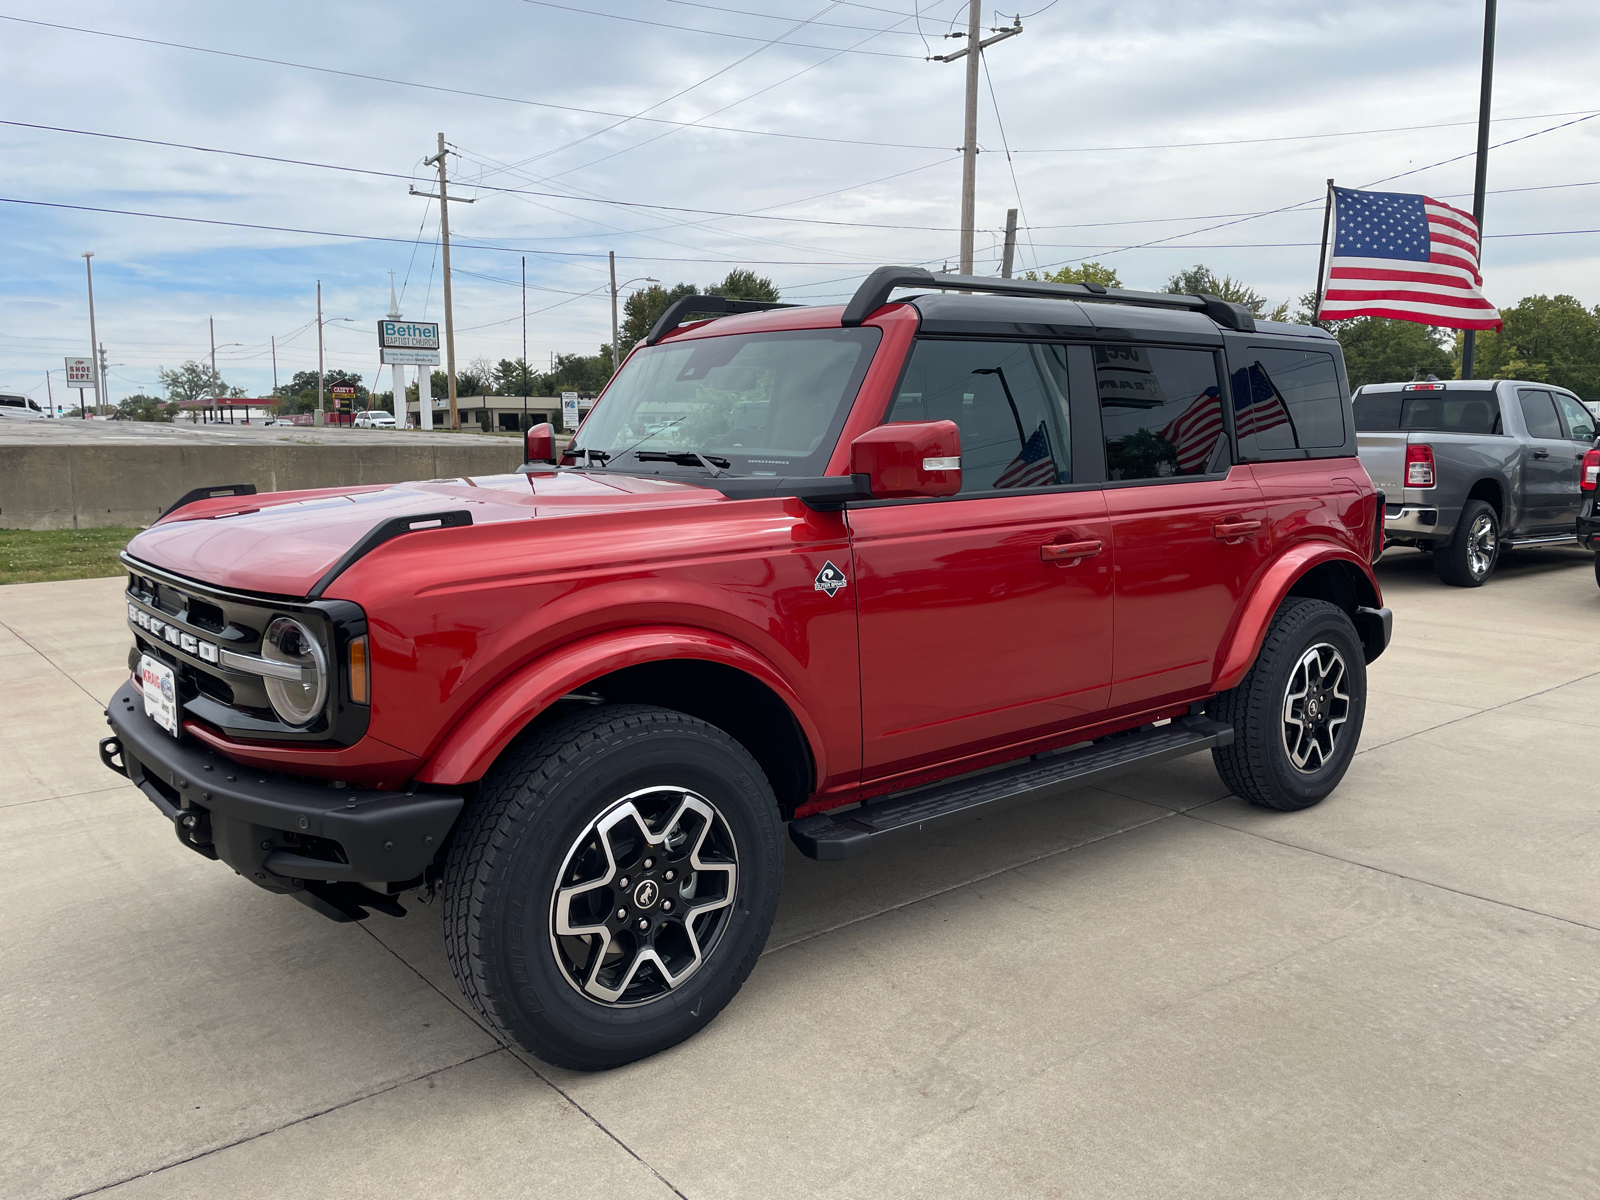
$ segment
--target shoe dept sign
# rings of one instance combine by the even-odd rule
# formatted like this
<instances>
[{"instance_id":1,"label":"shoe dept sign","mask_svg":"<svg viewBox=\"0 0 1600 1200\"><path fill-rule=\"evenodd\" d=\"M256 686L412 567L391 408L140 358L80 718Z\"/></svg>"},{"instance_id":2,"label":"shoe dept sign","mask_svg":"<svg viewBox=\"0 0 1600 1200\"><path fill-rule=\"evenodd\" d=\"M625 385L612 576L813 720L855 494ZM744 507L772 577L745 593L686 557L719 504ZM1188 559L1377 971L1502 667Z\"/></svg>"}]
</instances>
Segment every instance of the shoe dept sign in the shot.
<instances>
[{"instance_id":1,"label":"shoe dept sign","mask_svg":"<svg viewBox=\"0 0 1600 1200\"><path fill-rule=\"evenodd\" d=\"M382 364L387 365L418 365L437 366L440 362L439 323L388 319L378 320L378 335Z\"/></svg>"}]
</instances>

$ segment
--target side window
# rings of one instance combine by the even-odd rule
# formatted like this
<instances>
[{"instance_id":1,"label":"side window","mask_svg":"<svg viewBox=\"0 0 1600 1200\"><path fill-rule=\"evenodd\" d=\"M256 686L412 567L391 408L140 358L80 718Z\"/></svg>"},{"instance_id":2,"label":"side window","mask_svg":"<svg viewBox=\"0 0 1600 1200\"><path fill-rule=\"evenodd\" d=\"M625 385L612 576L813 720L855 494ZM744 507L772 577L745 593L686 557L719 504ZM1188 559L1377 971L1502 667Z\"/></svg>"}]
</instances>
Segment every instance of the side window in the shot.
<instances>
[{"instance_id":1,"label":"side window","mask_svg":"<svg viewBox=\"0 0 1600 1200\"><path fill-rule=\"evenodd\" d=\"M1345 443L1344 404L1332 355L1327 353L1279 348L1250 347L1246 352L1247 362L1233 371L1232 379L1236 426L1242 457L1250 458L1269 450L1341 448Z\"/></svg>"},{"instance_id":2,"label":"side window","mask_svg":"<svg viewBox=\"0 0 1600 1200\"><path fill-rule=\"evenodd\" d=\"M914 347L901 387L887 422L953 420L960 429L962 458L962 493L1050 486L1071 483L1071 455L1066 398L1067 378L1065 347L1041 344L920 339Z\"/></svg>"},{"instance_id":3,"label":"side window","mask_svg":"<svg viewBox=\"0 0 1600 1200\"><path fill-rule=\"evenodd\" d=\"M1552 393L1565 421L1569 436L1573 439L1585 442L1592 442L1596 434L1594 418L1582 404L1570 397L1561 393Z\"/></svg>"},{"instance_id":4,"label":"side window","mask_svg":"<svg viewBox=\"0 0 1600 1200\"><path fill-rule=\"evenodd\" d=\"M1211 351L1144 346L1099 346L1093 348L1109 480L1116 481L1194 476L1224 472L1232 464L1224 428L1215 359Z\"/></svg>"},{"instance_id":5,"label":"side window","mask_svg":"<svg viewBox=\"0 0 1600 1200\"><path fill-rule=\"evenodd\" d=\"M1548 391L1523 388L1518 391L1519 400L1529 437L1544 439L1564 439L1566 435L1559 421L1553 399Z\"/></svg>"}]
</instances>

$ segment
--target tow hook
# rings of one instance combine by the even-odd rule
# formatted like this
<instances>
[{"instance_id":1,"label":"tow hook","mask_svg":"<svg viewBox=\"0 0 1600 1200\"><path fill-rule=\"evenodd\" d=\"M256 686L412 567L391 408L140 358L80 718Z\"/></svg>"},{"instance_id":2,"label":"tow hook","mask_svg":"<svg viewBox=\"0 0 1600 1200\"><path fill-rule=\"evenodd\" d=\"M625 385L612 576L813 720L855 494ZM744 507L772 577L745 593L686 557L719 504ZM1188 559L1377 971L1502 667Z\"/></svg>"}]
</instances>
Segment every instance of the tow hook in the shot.
<instances>
[{"instance_id":1,"label":"tow hook","mask_svg":"<svg viewBox=\"0 0 1600 1200\"><path fill-rule=\"evenodd\" d=\"M210 847L213 841L208 812L202 809L185 809L175 818L179 839L195 847Z\"/></svg>"},{"instance_id":2,"label":"tow hook","mask_svg":"<svg viewBox=\"0 0 1600 1200\"><path fill-rule=\"evenodd\" d=\"M106 767L127 778L129 774L125 763L121 761L122 747L119 739L113 736L102 739L98 744L99 754L102 762Z\"/></svg>"}]
</instances>

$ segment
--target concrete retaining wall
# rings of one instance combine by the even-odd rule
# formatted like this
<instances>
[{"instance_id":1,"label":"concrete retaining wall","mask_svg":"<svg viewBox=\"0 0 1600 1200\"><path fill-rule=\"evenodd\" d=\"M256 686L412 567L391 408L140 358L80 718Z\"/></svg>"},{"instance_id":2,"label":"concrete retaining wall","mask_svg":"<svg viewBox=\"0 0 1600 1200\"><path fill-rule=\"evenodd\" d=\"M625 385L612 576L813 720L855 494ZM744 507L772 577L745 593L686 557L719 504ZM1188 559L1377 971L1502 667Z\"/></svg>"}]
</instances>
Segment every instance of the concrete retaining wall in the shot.
<instances>
[{"instance_id":1,"label":"concrete retaining wall","mask_svg":"<svg viewBox=\"0 0 1600 1200\"><path fill-rule=\"evenodd\" d=\"M151 444L145 445L44 444L0 446L0 528L37 530L149 525L186 491L199 487L250 482L261 492L507 473L523 461L519 439L473 439L458 445Z\"/></svg>"}]
</instances>

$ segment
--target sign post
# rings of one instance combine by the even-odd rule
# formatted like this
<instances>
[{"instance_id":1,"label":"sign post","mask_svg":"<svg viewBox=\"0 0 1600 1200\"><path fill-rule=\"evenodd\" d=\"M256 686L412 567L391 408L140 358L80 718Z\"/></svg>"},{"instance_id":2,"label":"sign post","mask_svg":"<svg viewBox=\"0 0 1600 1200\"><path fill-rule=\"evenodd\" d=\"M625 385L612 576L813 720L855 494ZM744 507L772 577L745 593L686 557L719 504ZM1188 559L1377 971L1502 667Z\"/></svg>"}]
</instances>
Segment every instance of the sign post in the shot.
<instances>
[{"instance_id":1,"label":"sign post","mask_svg":"<svg viewBox=\"0 0 1600 1200\"><path fill-rule=\"evenodd\" d=\"M419 428L432 430L431 368L440 364L439 323L391 319L378 320L378 337L382 364L404 366L418 366L419 404ZM402 396L397 399L397 420L403 420L404 400Z\"/></svg>"}]
</instances>

